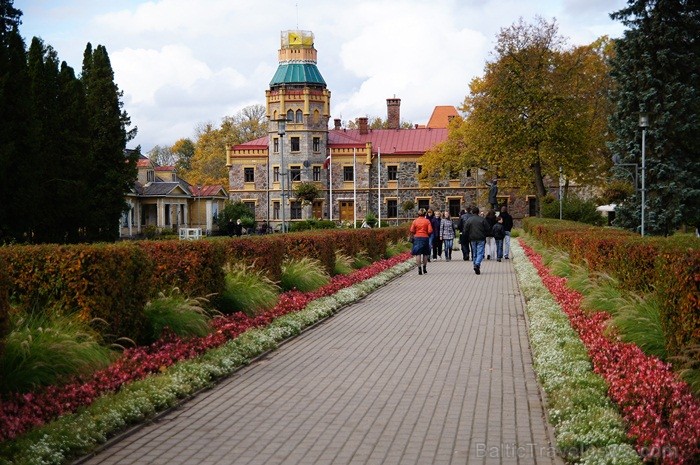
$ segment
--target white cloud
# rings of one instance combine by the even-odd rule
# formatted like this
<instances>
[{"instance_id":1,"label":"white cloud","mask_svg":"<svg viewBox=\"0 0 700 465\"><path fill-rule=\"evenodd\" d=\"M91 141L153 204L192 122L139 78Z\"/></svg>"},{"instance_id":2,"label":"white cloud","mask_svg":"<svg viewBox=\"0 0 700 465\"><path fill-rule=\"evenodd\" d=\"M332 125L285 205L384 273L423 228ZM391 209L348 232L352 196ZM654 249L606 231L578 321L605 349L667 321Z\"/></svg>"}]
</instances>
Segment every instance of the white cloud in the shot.
<instances>
[{"instance_id":1,"label":"white cloud","mask_svg":"<svg viewBox=\"0 0 700 465\"><path fill-rule=\"evenodd\" d=\"M402 99L401 116L405 120L425 124L435 105L460 105L468 91L469 80L481 74L500 30L521 18L531 22L536 14L548 20L556 16L562 35L570 38L569 44L589 43L604 34L619 36L624 28L607 15L625 6L627 0L433 0L358 0L347 2L308 0L289 2L278 0L150 0L62 0L59 5L18 0L14 4L25 12L21 31L25 37L40 36L78 71L86 42L105 45L110 56L119 88L124 91L124 108L140 131L133 145L141 144L146 152L154 145L171 144L181 137L192 137L197 123L208 121L215 123L249 105L264 104L265 92L277 67L280 31L300 28L315 33L319 68L332 94L331 118L351 119L365 115L386 117L386 98L395 96Z\"/></svg>"}]
</instances>

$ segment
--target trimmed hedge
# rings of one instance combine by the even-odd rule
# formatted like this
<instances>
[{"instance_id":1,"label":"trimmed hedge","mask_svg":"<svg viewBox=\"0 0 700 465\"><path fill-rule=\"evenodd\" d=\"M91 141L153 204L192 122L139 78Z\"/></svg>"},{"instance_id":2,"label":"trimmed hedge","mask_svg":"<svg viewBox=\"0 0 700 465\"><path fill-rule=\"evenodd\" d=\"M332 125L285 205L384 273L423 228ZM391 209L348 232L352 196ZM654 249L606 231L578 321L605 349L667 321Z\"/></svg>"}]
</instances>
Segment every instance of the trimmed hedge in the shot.
<instances>
[{"instance_id":1,"label":"trimmed hedge","mask_svg":"<svg viewBox=\"0 0 700 465\"><path fill-rule=\"evenodd\" d=\"M116 244L7 246L0 248L0 263L6 262L7 277L0 276L0 339L9 309L6 298L3 305L3 288L13 304L27 308L56 307L63 312L77 312L85 321L100 317L110 325L105 332L142 342L147 336L141 312L148 299L177 286L185 295L194 297L213 296L213 304L224 283L223 266L227 263L242 262L253 265L274 281L280 280L282 262L286 256L297 258L308 257L319 259L330 274L334 269L336 248L352 255L364 249L374 260L383 257L388 242L402 240L406 237L406 227L351 230L328 230L236 238L214 238L209 240L191 241L174 240L126 242Z\"/></svg>"},{"instance_id":2,"label":"trimmed hedge","mask_svg":"<svg viewBox=\"0 0 700 465\"><path fill-rule=\"evenodd\" d=\"M680 237L641 237L633 233L617 229L594 227L576 222L531 218L526 218L523 223L524 229L546 244L566 250L572 262L585 263L591 270L607 273L617 278L624 288L638 292L655 292L660 299L663 324L669 355L678 355L687 347L700 344L700 239Z\"/></svg>"}]
</instances>

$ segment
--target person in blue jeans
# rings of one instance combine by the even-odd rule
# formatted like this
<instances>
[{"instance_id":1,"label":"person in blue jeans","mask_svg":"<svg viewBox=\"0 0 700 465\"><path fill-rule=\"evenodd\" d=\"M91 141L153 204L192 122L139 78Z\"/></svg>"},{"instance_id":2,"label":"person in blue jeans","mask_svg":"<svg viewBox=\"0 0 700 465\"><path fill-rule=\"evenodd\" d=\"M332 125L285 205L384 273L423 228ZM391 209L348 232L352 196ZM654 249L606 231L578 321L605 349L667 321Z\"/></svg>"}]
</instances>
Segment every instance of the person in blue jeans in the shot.
<instances>
[{"instance_id":1,"label":"person in blue jeans","mask_svg":"<svg viewBox=\"0 0 700 465\"><path fill-rule=\"evenodd\" d=\"M489 233L489 224L485 218L480 216L478 207L474 207L472 211L472 216L467 219L463 227L463 232L469 239L472 245L473 257L473 267L474 271L478 276L481 272L480 267L482 260L483 262L486 237Z\"/></svg>"}]
</instances>

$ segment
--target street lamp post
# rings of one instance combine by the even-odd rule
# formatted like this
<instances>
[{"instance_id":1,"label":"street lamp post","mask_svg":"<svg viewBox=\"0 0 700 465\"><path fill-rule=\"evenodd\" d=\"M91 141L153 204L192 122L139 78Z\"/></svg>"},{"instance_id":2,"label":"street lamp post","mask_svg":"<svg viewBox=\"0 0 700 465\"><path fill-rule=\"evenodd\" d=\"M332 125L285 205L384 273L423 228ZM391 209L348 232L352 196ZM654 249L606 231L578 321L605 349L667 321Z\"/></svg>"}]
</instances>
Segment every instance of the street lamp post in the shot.
<instances>
[{"instance_id":1,"label":"street lamp post","mask_svg":"<svg viewBox=\"0 0 700 465\"><path fill-rule=\"evenodd\" d=\"M280 137L280 192L281 202L280 202L282 226L281 227L281 232L285 232L286 225L285 200L286 193L284 180L287 175L286 169L284 164L283 143L283 138L286 132L286 118L274 120L278 122L278 130L277 132Z\"/></svg>"},{"instance_id":2,"label":"street lamp post","mask_svg":"<svg viewBox=\"0 0 700 465\"><path fill-rule=\"evenodd\" d=\"M639 125L642 129L642 144L641 149L642 153L641 172L641 236L644 237L645 233L645 213L646 201L645 178L646 163L645 162L645 144L646 130L649 125L649 118L647 113L641 112L639 115Z\"/></svg>"}]
</instances>

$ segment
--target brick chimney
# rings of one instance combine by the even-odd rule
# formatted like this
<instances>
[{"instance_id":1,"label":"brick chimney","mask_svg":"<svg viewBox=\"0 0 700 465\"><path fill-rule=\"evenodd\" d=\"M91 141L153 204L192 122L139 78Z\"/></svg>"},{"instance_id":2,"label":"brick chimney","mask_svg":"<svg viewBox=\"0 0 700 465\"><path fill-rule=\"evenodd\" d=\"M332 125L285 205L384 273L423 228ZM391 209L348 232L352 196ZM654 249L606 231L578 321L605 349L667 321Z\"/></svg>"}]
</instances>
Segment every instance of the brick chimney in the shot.
<instances>
[{"instance_id":1,"label":"brick chimney","mask_svg":"<svg viewBox=\"0 0 700 465\"><path fill-rule=\"evenodd\" d=\"M334 129L336 130L340 130L341 128L341 119L339 118L335 118L334 121Z\"/></svg>"},{"instance_id":2,"label":"brick chimney","mask_svg":"<svg viewBox=\"0 0 700 465\"><path fill-rule=\"evenodd\" d=\"M389 129L399 129L400 125L400 108L401 98L387 98L387 124Z\"/></svg>"},{"instance_id":3,"label":"brick chimney","mask_svg":"<svg viewBox=\"0 0 700 465\"><path fill-rule=\"evenodd\" d=\"M358 120L359 132L361 135L366 134L368 134L368 117L359 117Z\"/></svg>"}]
</instances>

